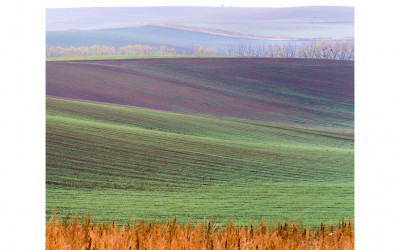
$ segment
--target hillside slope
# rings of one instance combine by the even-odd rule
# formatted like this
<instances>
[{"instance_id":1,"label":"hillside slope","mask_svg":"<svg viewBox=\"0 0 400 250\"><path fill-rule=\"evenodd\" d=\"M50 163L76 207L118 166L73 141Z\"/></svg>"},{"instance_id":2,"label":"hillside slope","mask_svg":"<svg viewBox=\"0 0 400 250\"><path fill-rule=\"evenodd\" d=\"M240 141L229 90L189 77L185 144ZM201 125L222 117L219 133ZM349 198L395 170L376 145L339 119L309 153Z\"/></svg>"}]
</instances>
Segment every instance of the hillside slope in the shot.
<instances>
[{"instance_id":1,"label":"hillside slope","mask_svg":"<svg viewBox=\"0 0 400 250\"><path fill-rule=\"evenodd\" d=\"M160 58L140 60L114 60L46 62L46 96L75 99L154 109L180 113L232 118L333 133L353 136L354 118L354 63L349 61L292 59L244 58Z\"/></svg>"},{"instance_id":2,"label":"hillside slope","mask_svg":"<svg viewBox=\"0 0 400 250\"><path fill-rule=\"evenodd\" d=\"M242 44L261 45L282 43L279 41L271 41L255 40L222 36L217 34L207 34L203 32L197 32L161 27L148 26L144 27L134 27L117 29L95 30L78 30L56 31L50 31L46 32L46 46L60 46L65 48L82 46L89 47L96 44L101 45L106 45L117 49L122 46L132 45L137 44L148 45L154 48L159 48L159 46L168 46L176 49L177 54L189 54L192 48L201 46L209 48L215 48L215 53L220 49L226 49L233 45Z\"/></svg>"},{"instance_id":3,"label":"hillside slope","mask_svg":"<svg viewBox=\"0 0 400 250\"><path fill-rule=\"evenodd\" d=\"M176 53L180 55L190 55L191 51L193 47L202 47L213 48L215 53L222 52L227 54L230 48L241 45L250 45L254 47L283 45L294 44L299 47L311 40L331 39L342 40L353 40L354 35L354 26L353 22L337 22L307 23L285 22L275 23L263 22L256 25L251 25L247 23L219 24L208 23L202 24L185 23L182 25L158 25L139 27L133 27L116 29L94 30L73 30L51 31L46 31L46 45L55 47L60 46L65 48L74 47L89 47L93 45L104 45L118 49L123 46L138 44L147 45L157 48L160 46L168 46L176 49Z\"/></svg>"},{"instance_id":4,"label":"hillside slope","mask_svg":"<svg viewBox=\"0 0 400 250\"><path fill-rule=\"evenodd\" d=\"M61 216L86 213L90 210L96 221L107 221L113 218L119 223L128 223L134 213L138 219L168 219L170 215L177 216L179 221L186 221L191 215L194 222L214 214L218 223L226 223L228 217L238 224L248 224L262 216L268 219L299 219L307 226L317 227L320 223L335 223L343 218L353 219L353 189L354 161L353 140L341 137L233 120L185 115L47 98L46 157L46 213L48 218L54 206L58 208Z\"/></svg>"}]
</instances>

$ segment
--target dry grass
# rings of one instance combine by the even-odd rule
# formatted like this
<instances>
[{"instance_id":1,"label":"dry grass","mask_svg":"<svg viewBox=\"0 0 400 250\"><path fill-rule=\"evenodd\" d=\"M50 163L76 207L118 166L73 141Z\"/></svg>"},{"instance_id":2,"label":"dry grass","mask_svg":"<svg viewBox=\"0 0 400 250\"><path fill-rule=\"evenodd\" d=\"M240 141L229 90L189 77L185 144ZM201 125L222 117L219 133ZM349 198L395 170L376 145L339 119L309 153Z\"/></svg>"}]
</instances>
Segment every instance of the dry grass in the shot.
<instances>
[{"instance_id":1,"label":"dry grass","mask_svg":"<svg viewBox=\"0 0 400 250\"><path fill-rule=\"evenodd\" d=\"M267 226L263 220L258 225L242 226L236 226L229 221L226 227L217 226L211 221L205 224L200 222L194 227L190 226L190 218L187 224L176 223L176 217L167 222L157 223L153 222L149 223L142 221L137 225L134 221L132 225L120 227L112 222L105 224L94 224L89 215L80 219L76 216L72 222L67 219L61 220L54 214L46 224L46 249L347 249L354 249L354 230L351 222L342 221L337 227L325 227L321 224L320 229L312 230L291 223L279 224L275 226Z\"/></svg>"}]
</instances>

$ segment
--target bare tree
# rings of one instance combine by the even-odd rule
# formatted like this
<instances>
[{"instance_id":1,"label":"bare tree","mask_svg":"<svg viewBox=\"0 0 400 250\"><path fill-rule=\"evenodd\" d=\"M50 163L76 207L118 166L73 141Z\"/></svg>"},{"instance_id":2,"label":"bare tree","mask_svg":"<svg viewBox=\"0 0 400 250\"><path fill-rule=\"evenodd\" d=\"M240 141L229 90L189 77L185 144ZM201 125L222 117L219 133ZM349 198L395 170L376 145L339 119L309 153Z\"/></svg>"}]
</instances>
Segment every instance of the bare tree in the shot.
<instances>
[{"instance_id":1,"label":"bare tree","mask_svg":"<svg viewBox=\"0 0 400 250\"><path fill-rule=\"evenodd\" d=\"M250 43L246 44L232 44L225 48L219 48L216 53L213 48L199 47L193 47L186 53L193 55L226 55L231 56L254 57L296 58L320 59L343 60L354 60L354 46L353 42L344 40L340 41L330 40L323 40L319 41L311 41L305 42L300 46L293 42L265 45L255 45ZM49 46L46 47L46 57L81 56L115 55L117 52L115 48L104 45L94 45L90 47L72 47L68 48ZM136 44L119 47L120 55L151 55L155 54L166 55L172 55L176 54L176 49L166 46L161 46L157 49L147 45Z\"/></svg>"}]
</instances>

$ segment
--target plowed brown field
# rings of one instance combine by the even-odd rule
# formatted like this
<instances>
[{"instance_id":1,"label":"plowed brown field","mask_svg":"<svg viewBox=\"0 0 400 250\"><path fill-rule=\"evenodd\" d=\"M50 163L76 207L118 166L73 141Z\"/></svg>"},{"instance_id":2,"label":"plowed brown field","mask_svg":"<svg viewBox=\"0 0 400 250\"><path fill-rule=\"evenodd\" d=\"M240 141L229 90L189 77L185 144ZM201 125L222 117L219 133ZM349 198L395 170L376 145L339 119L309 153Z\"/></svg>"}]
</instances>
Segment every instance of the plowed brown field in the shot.
<instances>
[{"instance_id":1,"label":"plowed brown field","mask_svg":"<svg viewBox=\"0 0 400 250\"><path fill-rule=\"evenodd\" d=\"M76 99L147 108L180 113L224 117L262 122L290 127L298 127L346 135L353 135L354 107L354 63L348 61L294 59L247 58L158 58L150 59L78 61L47 62L46 82L47 86L47 96Z\"/></svg>"}]
</instances>

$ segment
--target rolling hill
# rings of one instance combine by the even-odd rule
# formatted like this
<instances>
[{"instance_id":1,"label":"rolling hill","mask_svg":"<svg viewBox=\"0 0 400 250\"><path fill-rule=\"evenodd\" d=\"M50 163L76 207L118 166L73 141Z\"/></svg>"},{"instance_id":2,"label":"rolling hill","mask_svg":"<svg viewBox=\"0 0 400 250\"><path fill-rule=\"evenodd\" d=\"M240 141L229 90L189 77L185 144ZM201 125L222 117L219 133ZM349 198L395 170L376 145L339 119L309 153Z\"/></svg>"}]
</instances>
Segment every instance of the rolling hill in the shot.
<instances>
[{"instance_id":1,"label":"rolling hill","mask_svg":"<svg viewBox=\"0 0 400 250\"><path fill-rule=\"evenodd\" d=\"M354 62L347 61L256 58L154 58L148 59L75 61L47 61L46 93L48 96L132 106L180 113L239 119L295 128L300 128L349 136L353 136L354 120Z\"/></svg>"},{"instance_id":2,"label":"rolling hill","mask_svg":"<svg viewBox=\"0 0 400 250\"><path fill-rule=\"evenodd\" d=\"M176 48L178 54L188 54L193 47L206 47L213 48L217 51L219 49L226 49L230 46L240 44L262 45L284 43L280 41L266 41L241 38L228 37L214 34L210 34L163 27L148 26L144 27L137 27L117 29L95 30L80 30L58 31L50 31L46 32L46 44L49 46L59 46L67 48L72 46L77 47L83 46L88 47L97 44L111 46L117 48L128 45L137 44L148 45L153 47L166 46ZM296 42L299 44L302 42Z\"/></svg>"},{"instance_id":3,"label":"rolling hill","mask_svg":"<svg viewBox=\"0 0 400 250\"><path fill-rule=\"evenodd\" d=\"M176 215L178 222L186 222L190 216L193 223L215 215L216 223L225 225L229 217L235 224L248 225L262 217L268 220L298 220L306 226L318 227L321 222L335 224L343 218L347 220L354 218L354 82L354 62L326 60L248 58L160 58L113 60L47 61L46 67L46 218L50 216L55 205L61 217L91 213L95 222L106 222L113 219L119 224L128 224L134 215L137 220L166 220Z\"/></svg>"},{"instance_id":4,"label":"rolling hill","mask_svg":"<svg viewBox=\"0 0 400 250\"><path fill-rule=\"evenodd\" d=\"M353 139L249 122L218 118L202 117L81 102L51 98L47 98L46 135L46 196L47 218L51 215L52 208L56 206L62 216L91 212L95 221L107 221L113 218L120 224L129 222L133 214L139 219L151 220L155 218L167 220L171 215L177 216L178 221L185 221L191 216L193 222L215 215L216 222L224 224L230 217L234 223L247 224L262 217L273 220L282 219L301 220L304 225L315 227L322 223L335 223L343 218L353 219L353 157Z\"/></svg>"}]
</instances>

